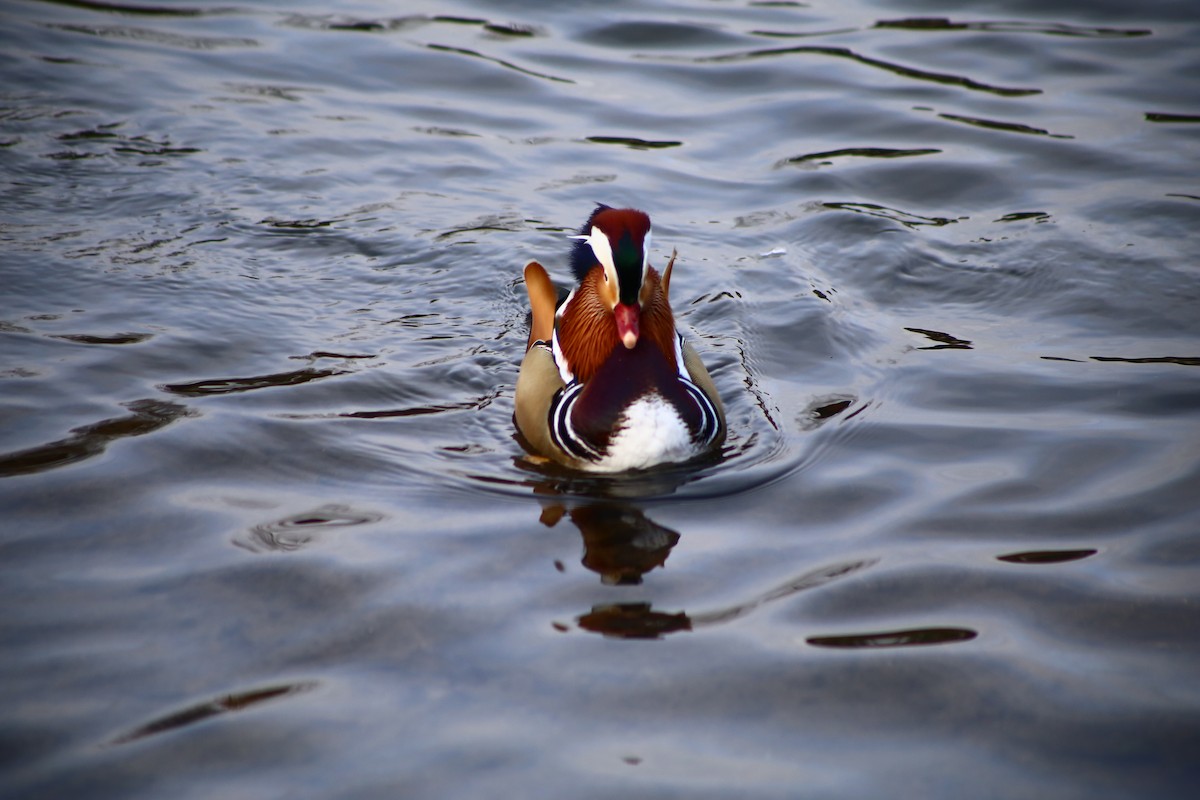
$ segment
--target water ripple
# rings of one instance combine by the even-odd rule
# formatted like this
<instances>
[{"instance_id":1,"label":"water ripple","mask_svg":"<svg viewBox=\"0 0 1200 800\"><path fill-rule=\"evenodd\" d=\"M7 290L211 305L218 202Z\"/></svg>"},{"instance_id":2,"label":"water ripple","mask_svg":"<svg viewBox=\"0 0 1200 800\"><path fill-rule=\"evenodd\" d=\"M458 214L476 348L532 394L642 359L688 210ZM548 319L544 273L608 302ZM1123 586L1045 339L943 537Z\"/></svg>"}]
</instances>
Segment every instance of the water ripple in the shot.
<instances>
[{"instance_id":1,"label":"water ripple","mask_svg":"<svg viewBox=\"0 0 1200 800\"><path fill-rule=\"evenodd\" d=\"M231 0L37 0L4 4L0 36L0 602L4 785L17 796L232 796L335 791L369 798L403 786L419 796L572 795L781 796L801 786L820 796L887 796L901 785L933 800L974 796L982 785L1016 796L1175 797L1194 791L1200 625L1197 609L1198 224L1195 12L1189 4L1062 0L1014 21L966 18L919 0L825 2L646 0L603 7L535 2L231 4ZM525 455L511 420L528 308L519 268L529 258L565 265L571 234L595 201L644 207L655 219L654 261L679 246L672 305L720 388L730 427L724 451L705 461L622 476L580 476Z\"/></svg>"},{"instance_id":2,"label":"water ripple","mask_svg":"<svg viewBox=\"0 0 1200 800\"><path fill-rule=\"evenodd\" d=\"M1184 366L1200 366L1200 357L1178 356L1137 357L1091 356L1092 360L1100 362L1120 362L1136 364L1172 364Z\"/></svg>"},{"instance_id":3,"label":"water ripple","mask_svg":"<svg viewBox=\"0 0 1200 800\"><path fill-rule=\"evenodd\" d=\"M187 397L197 397L238 393L263 389L298 385L339 375L346 374L347 370L330 368L306 368L298 370L248 377L209 379L183 383L163 384L159 387L164 391Z\"/></svg>"},{"instance_id":4,"label":"water ripple","mask_svg":"<svg viewBox=\"0 0 1200 800\"><path fill-rule=\"evenodd\" d=\"M559 83L574 84L574 80L532 70L518 65L506 60L484 54L468 48L431 43L424 46L431 50L455 54L480 59L528 76Z\"/></svg>"},{"instance_id":5,"label":"water ripple","mask_svg":"<svg viewBox=\"0 0 1200 800\"><path fill-rule=\"evenodd\" d=\"M956 223L960 219L945 217L929 217L873 203L832 201L823 203L824 207L833 210L848 211L869 216L882 218L897 222L907 228L915 228L923 226L930 226L939 227Z\"/></svg>"},{"instance_id":6,"label":"water ripple","mask_svg":"<svg viewBox=\"0 0 1200 800\"><path fill-rule=\"evenodd\" d=\"M1042 93L1042 89L1003 87L986 84L966 77L917 69L860 54L848 48L819 46L799 46L793 47L760 49L693 59L698 63L726 63L794 55L820 55L849 60L907 78L957 86L967 89L1009 97L1029 96Z\"/></svg>"},{"instance_id":7,"label":"water ripple","mask_svg":"<svg viewBox=\"0 0 1200 800\"><path fill-rule=\"evenodd\" d=\"M490 394L471 400L392 409L311 414L281 414L282 417L292 419L319 419L338 418L361 419L382 419L421 416L450 412L482 410L498 397L500 393L498 390Z\"/></svg>"},{"instance_id":8,"label":"water ripple","mask_svg":"<svg viewBox=\"0 0 1200 800\"><path fill-rule=\"evenodd\" d=\"M947 31L970 30L1005 33L1031 33L1058 36L1093 38L1126 38L1152 35L1152 31L1147 29L1112 28L1081 26L1063 23L1051 23L1035 21L976 21L956 22L947 18L916 17L893 20L880 20L873 27L881 29L901 29L925 31Z\"/></svg>"},{"instance_id":9,"label":"water ripple","mask_svg":"<svg viewBox=\"0 0 1200 800\"><path fill-rule=\"evenodd\" d=\"M650 140L634 137L606 136L587 136L586 141L601 144L614 144L627 146L632 149L647 150L668 148L681 146L684 142L667 140Z\"/></svg>"},{"instance_id":10,"label":"water ripple","mask_svg":"<svg viewBox=\"0 0 1200 800\"><path fill-rule=\"evenodd\" d=\"M32 448L0 455L0 477L31 474L75 463L101 454L114 440L144 435L155 431L183 417L196 416L195 412L180 404L152 399L144 399L122 404L133 413L120 417L116 417L73 429L72 436Z\"/></svg>"},{"instance_id":11,"label":"water ripple","mask_svg":"<svg viewBox=\"0 0 1200 800\"><path fill-rule=\"evenodd\" d=\"M1096 555L1099 551L1091 547L1084 549L1023 551L997 556L997 560L1018 564L1032 564L1037 565L1062 563L1081 560Z\"/></svg>"},{"instance_id":12,"label":"water ripple","mask_svg":"<svg viewBox=\"0 0 1200 800\"><path fill-rule=\"evenodd\" d=\"M1045 136L1058 139L1075 139L1071 135L1051 133L1047 130L1023 124L985 119L947 113L938 113L939 118L979 127L1016 133Z\"/></svg>"},{"instance_id":13,"label":"water ripple","mask_svg":"<svg viewBox=\"0 0 1200 800\"><path fill-rule=\"evenodd\" d=\"M749 615L760 607L830 583L857 573L876 564L878 559L862 559L818 568L743 602L715 610L694 613L657 611L648 603L616 603L596 606L576 620L581 629L610 637L630 639L658 639L669 633L684 631L694 631L702 627L725 624ZM915 638L920 632L909 632Z\"/></svg>"},{"instance_id":14,"label":"water ripple","mask_svg":"<svg viewBox=\"0 0 1200 800\"><path fill-rule=\"evenodd\" d=\"M367 511L359 511L342 504L327 504L311 510L291 515L278 520L254 525L246 533L235 538L234 544L252 552L294 552L319 540L322 535L341 528L375 523L383 519L383 514Z\"/></svg>"},{"instance_id":15,"label":"water ripple","mask_svg":"<svg viewBox=\"0 0 1200 800\"><path fill-rule=\"evenodd\" d=\"M77 33L101 38L149 43L184 50L205 51L232 48L250 48L259 46L259 42L253 38L236 37L189 36L151 29L125 26L52 23L47 26L72 33Z\"/></svg>"},{"instance_id":16,"label":"water ripple","mask_svg":"<svg viewBox=\"0 0 1200 800\"><path fill-rule=\"evenodd\" d=\"M177 711L151 721L113 740L112 745L122 745L151 736L171 732L220 715L239 712L269 701L315 689L320 684L311 681L292 683L236 692Z\"/></svg>"},{"instance_id":17,"label":"water ripple","mask_svg":"<svg viewBox=\"0 0 1200 800\"><path fill-rule=\"evenodd\" d=\"M935 342L935 345L925 346L917 349L926 350L951 349L972 349L971 341L959 338L947 333L917 328L907 327L904 330L922 335Z\"/></svg>"},{"instance_id":18,"label":"water ripple","mask_svg":"<svg viewBox=\"0 0 1200 800\"><path fill-rule=\"evenodd\" d=\"M870 648L868 649L934 645L972 640L978 636L977 632L971 629L950 627L922 628L859 634L833 635L810 637L806 640L808 644L819 647L849 649Z\"/></svg>"},{"instance_id":19,"label":"water ripple","mask_svg":"<svg viewBox=\"0 0 1200 800\"><path fill-rule=\"evenodd\" d=\"M104 345L121 345L142 343L152 338L153 334L142 332L131 332L129 333L118 333L107 335L85 334L57 334L52 337L83 344Z\"/></svg>"},{"instance_id":20,"label":"water ripple","mask_svg":"<svg viewBox=\"0 0 1200 800\"><path fill-rule=\"evenodd\" d=\"M52 3L94 11L114 13L120 15L140 15L156 17L196 17L232 13L236 13L238 9L217 7L211 8L183 7L174 7L125 3L103 2L99 0L48 0Z\"/></svg>"},{"instance_id":21,"label":"water ripple","mask_svg":"<svg viewBox=\"0 0 1200 800\"><path fill-rule=\"evenodd\" d=\"M812 153L788 158L776 163L778 167L787 164L808 164L815 162L830 163L831 159L847 157L874 158L890 159L928 155L942 153L942 149L932 148L902 149L891 148L857 147Z\"/></svg>"}]
</instances>

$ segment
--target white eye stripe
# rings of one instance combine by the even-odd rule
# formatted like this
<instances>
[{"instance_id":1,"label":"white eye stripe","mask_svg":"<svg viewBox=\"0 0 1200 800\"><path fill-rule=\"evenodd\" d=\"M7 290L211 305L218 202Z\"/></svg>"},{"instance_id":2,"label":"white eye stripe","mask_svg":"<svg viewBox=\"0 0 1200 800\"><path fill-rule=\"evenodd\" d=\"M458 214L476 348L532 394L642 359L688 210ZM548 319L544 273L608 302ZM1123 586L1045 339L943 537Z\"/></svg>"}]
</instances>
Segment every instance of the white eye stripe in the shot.
<instances>
[{"instance_id":1,"label":"white eye stripe","mask_svg":"<svg viewBox=\"0 0 1200 800\"><path fill-rule=\"evenodd\" d=\"M588 242L599 263L604 267L606 281L619 285L611 243L606 234L597 227L593 226L589 235L573 235L569 238ZM651 233L648 229L643 239L642 253L643 257L642 270L642 279L643 285L650 266Z\"/></svg>"},{"instance_id":2,"label":"white eye stripe","mask_svg":"<svg viewBox=\"0 0 1200 800\"><path fill-rule=\"evenodd\" d=\"M606 235L598 227L593 226L590 235L574 235L569 238L587 241L597 259L604 268L606 281L616 283L617 277L611 245Z\"/></svg>"},{"instance_id":3,"label":"white eye stripe","mask_svg":"<svg viewBox=\"0 0 1200 800\"><path fill-rule=\"evenodd\" d=\"M606 234L597 227L593 227L590 235L587 239L597 258L604 267L607 272L615 276L615 264L610 242Z\"/></svg>"},{"instance_id":4,"label":"white eye stripe","mask_svg":"<svg viewBox=\"0 0 1200 800\"><path fill-rule=\"evenodd\" d=\"M651 232L647 229L643 242L643 267L642 272L643 284L645 283L645 279L649 266L649 256L651 244Z\"/></svg>"}]
</instances>

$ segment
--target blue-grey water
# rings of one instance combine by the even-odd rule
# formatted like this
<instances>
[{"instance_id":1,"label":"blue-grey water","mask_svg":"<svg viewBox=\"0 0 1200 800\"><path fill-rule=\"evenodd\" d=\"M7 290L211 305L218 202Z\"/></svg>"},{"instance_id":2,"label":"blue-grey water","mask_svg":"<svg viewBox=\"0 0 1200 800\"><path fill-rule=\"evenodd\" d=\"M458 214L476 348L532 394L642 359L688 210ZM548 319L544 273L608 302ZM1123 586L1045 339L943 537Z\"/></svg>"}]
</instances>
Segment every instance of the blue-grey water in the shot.
<instances>
[{"instance_id":1,"label":"blue-grey water","mask_svg":"<svg viewBox=\"0 0 1200 800\"><path fill-rule=\"evenodd\" d=\"M523 0L415 2L4 0L0 15L0 796L19 798L862 798L1148 798L1189 796L1200 777L1200 11L1196 3L652 0L582 4ZM731 436L716 462L622 478L581 477L537 463L514 440L511 402L527 324L521 265L535 257L563 282L568 239L596 202L643 207L655 219L654 261L680 251L671 290L679 323L708 363L727 407Z\"/></svg>"}]
</instances>

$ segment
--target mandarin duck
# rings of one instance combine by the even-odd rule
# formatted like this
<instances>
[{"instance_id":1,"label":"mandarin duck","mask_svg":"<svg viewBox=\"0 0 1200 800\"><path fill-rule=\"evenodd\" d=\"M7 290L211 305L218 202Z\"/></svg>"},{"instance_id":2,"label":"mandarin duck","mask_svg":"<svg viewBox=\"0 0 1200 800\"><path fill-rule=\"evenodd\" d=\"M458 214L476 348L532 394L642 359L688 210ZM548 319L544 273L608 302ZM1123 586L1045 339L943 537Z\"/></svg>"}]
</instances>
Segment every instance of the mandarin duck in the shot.
<instances>
[{"instance_id":1,"label":"mandarin duck","mask_svg":"<svg viewBox=\"0 0 1200 800\"><path fill-rule=\"evenodd\" d=\"M674 253L661 274L648 263L652 224L647 214L636 209L617 209L600 204L575 236L569 264L577 284L562 303L545 269L535 260L525 265L524 276L532 312L531 329L515 392L515 422L527 445L538 454L572 468L598 472L616 472L690 460L719 446L725 435L724 411L716 387L693 347L677 332L668 297Z\"/></svg>"}]
</instances>

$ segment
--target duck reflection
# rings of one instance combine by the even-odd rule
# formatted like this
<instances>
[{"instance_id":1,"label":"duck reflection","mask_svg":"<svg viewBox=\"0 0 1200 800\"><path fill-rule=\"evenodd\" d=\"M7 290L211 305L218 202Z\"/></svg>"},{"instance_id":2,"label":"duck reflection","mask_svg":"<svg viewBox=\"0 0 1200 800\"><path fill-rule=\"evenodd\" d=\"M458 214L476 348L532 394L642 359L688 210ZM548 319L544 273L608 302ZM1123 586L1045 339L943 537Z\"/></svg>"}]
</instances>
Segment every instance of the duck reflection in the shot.
<instances>
[{"instance_id":1,"label":"duck reflection","mask_svg":"<svg viewBox=\"0 0 1200 800\"><path fill-rule=\"evenodd\" d=\"M692 630L692 621L685 612L674 613L654 611L649 603L628 603L607 605L594 607L591 612L579 617L578 622L581 629L611 637L639 639L654 639L675 632Z\"/></svg>"},{"instance_id":2,"label":"duck reflection","mask_svg":"<svg viewBox=\"0 0 1200 800\"><path fill-rule=\"evenodd\" d=\"M762 606L849 576L874 565L878 561L872 558L831 564L803 573L784 583L741 602L722 608L689 613L655 610L649 602L604 604L595 606L577 619L578 626L584 630L610 637L629 639L656 639L672 633L695 630L703 627L727 623L750 614ZM915 644L917 635L927 632L919 630L906 632L913 635L906 642ZM818 645L826 642L810 640L810 644ZM840 646L850 646L840 641ZM887 634L878 634L876 639ZM847 641L852 637L841 637Z\"/></svg>"},{"instance_id":3,"label":"duck reflection","mask_svg":"<svg viewBox=\"0 0 1200 800\"><path fill-rule=\"evenodd\" d=\"M582 564L598 574L605 585L636 585L642 583L642 576L654 569L663 566L672 549L681 540L678 533L649 519L641 509L631 504L605 501L568 508L561 505L547 506L539 520L550 528L565 516L577 527L582 537L584 548Z\"/></svg>"},{"instance_id":4,"label":"duck reflection","mask_svg":"<svg viewBox=\"0 0 1200 800\"><path fill-rule=\"evenodd\" d=\"M546 499L539 520L544 526L553 527L566 519L578 529L583 543L582 564L600 577L603 584L613 586L640 585L647 573L664 566L672 550L682 540L679 533L650 519L642 508L628 500L611 497L576 504ZM579 629L609 637L627 639L658 639L670 634L728 622L750 613L763 605L856 573L877 563L875 559L862 559L827 565L805 573L745 601L728 607L692 613L657 609L649 602L609 603L596 605L575 619ZM544 483L534 490L538 495L558 494ZM555 625L564 631L566 626Z\"/></svg>"},{"instance_id":5,"label":"duck reflection","mask_svg":"<svg viewBox=\"0 0 1200 800\"><path fill-rule=\"evenodd\" d=\"M644 574L664 565L672 549L680 540L680 533L652 521L639 507L624 502L604 501L567 508L559 504L544 508L539 521L551 527L565 517L579 529L584 549L581 564L598 574L605 585L625 586L642 584ZM691 629L692 623L687 614L657 611L648 603L615 603L596 606L576 620L581 629L611 637L631 639L657 639L667 634Z\"/></svg>"},{"instance_id":6,"label":"duck reflection","mask_svg":"<svg viewBox=\"0 0 1200 800\"><path fill-rule=\"evenodd\" d=\"M583 545L582 565L600 576L602 584L613 586L639 586L648 572L663 566L681 537L679 533L652 520L638 503L640 498L669 496L682 484L695 479L695 472L682 467L668 467L638 474L636 480L621 475L603 476L584 475L542 462L517 459L518 467L539 477L530 484L534 495L544 499L539 521L546 527L555 527L565 518L578 529ZM617 638L652 639L690 628L691 622L687 614L656 611L647 603L600 604L576 619L582 630ZM593 499L580 501L582 495Z\"/></svg>"},{"instance_id":7,"label":"duck reflection","mask_svg":"<svg viewBox=\"0 0 1200 800\"><path fill-rule=\"evenodd\" d=\"M637 473L637 479L617 476L586 476L534 461L516 461L518 466L539 476L526 484L542 502L539 522L553 528L566 519L579 530L583 545L581 563L610 586L641 585L646 574L664 565L682 535L652 520L640 504L671 495L682 484L696 478L684 468ZM671 634L725 624L756 612L759 608L861 573L879 563L878 557L867 557L828 563L796 575L778 585L727 606L696 611L664 610L646 602L601 603L575 618L579 629L607 637L626 639L659 639ZM964 642L977 638L976 630L943 626L811 636L804 638L809 646L827 648L884 648ZM825 397L808 411L818 422L841 413L853 404L852 397ZM570 630L567 624L554 623L557 630Z\"/></svg>"}]
</instances>

